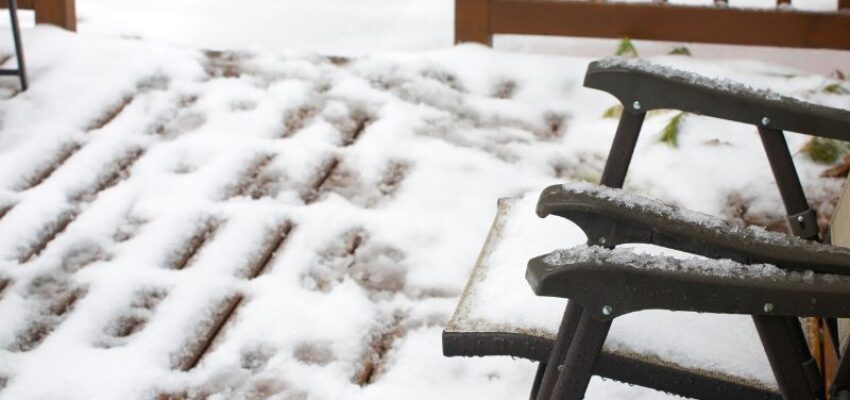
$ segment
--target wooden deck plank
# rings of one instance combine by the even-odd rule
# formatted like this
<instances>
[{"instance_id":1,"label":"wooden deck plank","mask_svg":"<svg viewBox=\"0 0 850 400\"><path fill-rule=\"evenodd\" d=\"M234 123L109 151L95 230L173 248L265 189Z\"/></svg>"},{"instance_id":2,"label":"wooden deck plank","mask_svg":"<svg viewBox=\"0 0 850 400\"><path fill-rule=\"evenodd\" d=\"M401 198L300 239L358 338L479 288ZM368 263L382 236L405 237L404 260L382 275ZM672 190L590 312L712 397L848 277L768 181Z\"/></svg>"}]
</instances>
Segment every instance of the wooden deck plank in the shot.
<instances>
[{"instance_id":1,"label":"wooden deck plank","mask_svg":"<svg viewBox=\"0 0 850 400\"><path fill-rule=\"evenodd\" d=\"M196 367L202 358L207 352L222 330L223 327L235 312L237 308L243 300L243 296L238 294L226 298L218 303L212 308L213 312L212 318L204 322L191 336L189 342L184 349L182 356L176 358L172 369L183 371L188 371Z\"/></svg>"}]
</instances>

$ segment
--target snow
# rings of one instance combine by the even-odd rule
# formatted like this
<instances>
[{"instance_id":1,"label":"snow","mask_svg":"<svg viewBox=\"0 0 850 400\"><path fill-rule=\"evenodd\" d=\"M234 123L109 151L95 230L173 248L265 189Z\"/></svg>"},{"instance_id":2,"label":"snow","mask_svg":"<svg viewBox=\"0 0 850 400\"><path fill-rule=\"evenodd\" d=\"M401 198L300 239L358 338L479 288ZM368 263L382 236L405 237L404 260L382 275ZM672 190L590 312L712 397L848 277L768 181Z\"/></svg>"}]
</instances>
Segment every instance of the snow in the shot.
<instances>
[{"instance_id":1,"label":"snow","mask_svg":"<svg viewBox=\"0 0 850 400\"><path fill-rule=\"evenodd\" d=\"M556 268L581 263L622 265L639 269L658 270L683 274L742 279L762 279L791 282L796 281L804 281L811 284L815 283L813 271L793 272L780 269L773 265L767 264L743 264L727 259L709 259L702 257L693 257L682 260L674 257L645 254L622 248L610 250L597 246L577 246L572 248L556 250L545 257L543 261L551 267ZM836 276L827 280L840 278Z\"/></svg>"},{"instance_id":2,"label":"snow","mask_svg":"<svg viewBox=\"0 0 850 400\"><path fill-rule=\"evenodd\" d=\"M581 198L610 203L615 209L619 208L627 212L632 211L646 217L656 217L679 222L700 230L704 233L715 237L732 236L748 242L765 246L793 249L807 254L826 253L850 257L850 252L847 248L821 243L808 241L785 233L768 231L758 226L744 226L726 221L718 217L703 213L697 212L665 202L652 199L625 191L592 184L585 182L571 182L560 186L568 197L572 195Z\"/></svg>"},{"instance_id":3,"label":"snow","mask_svg":"<svg viewBox=\"0 0 850 400\"><path fill-rule=\"evenodd\" d=\"M446 329L453 332L481 331L519 333L554 338L566 303L564 299L535 297L524 278L528 259L547 253L556 247L577 246L587 240L578 226L559 217L550 216L542 221L534 215L537 193L529 193L520 198L509 200L497 220L497 233L489 239L455 315ZM776 384L750 316L649 310L629 314L616 318L603 350L647 361L659 358L681 368L699 370L704 374L725 377L731 376L748 381L750 385L776 389ZM653 268L688 263L686 253L664 250L647 245L626 245L609 253L582 246L573 251L556 251L546 259L554 264L602 257L607 261L659 259L664 263L645 266ZM590 392L601 393L591 399L619 399L616 388L596 388L593 383ZM707 265L694 261L688 265L705 272ZM716 261L722 269L730 262Z\"/></svg>"},{"instance_id":4,"label":"snow","mask_svg":"<svg viewBox=\"0 0 850 400\"><path fill-rule=\"evenodd\" d=\"M713 79L685 71L675 69L665 66L651 63L645 60L622 57L609 57L593 63L593 67L601 69L616 69L620 68L638 71L676 81L681 81L699 87L735 94L740 94L758 98L764 98L773 101L779 101L792 102L799 106L805 106L805 104L788 97L783 97L769 90L756 90L744 84L726 79Z\"/></svg>"},{"instance_id":5,"label":"snow","mask_svg":"<svg viewBox=\"0 0 850 400\"><path fill-rule=\"evenodd\" d=\"M617 122L600 116L617 102L607 94L580 87L590 56L536 55L451 45L451 1L380 0L311 2L252 0L239 7L224 1L179 1L79 0L80 35L73 35L45 26L23 31L32 88L19 94L14 78L0 79L0 205L13 206L0 220L0 278L11 282L0 293L0 399L88 399L153 398L162 393L214 398L407 399L517 398L526 395L536 367L530 362L505 358L453 359L442 357L439 335L454 311L492 220L496 198L529 194L521 207L529 217L508 229L517 240L494 256L515 269L501 279L518 297L493 292L487 303L512 313L521 308L506 301L531 296L541 312L514 320L551 335L564 301L534 298L522 278L526 258L583 242L579 231L564 221L539 221L531 212L533 197L548 185L578 180L597 181ZM677 150L658 143L655 136L671 115L659 112L647 118L626 189L716 216L781 220L781 202L753 127L694 116L686 119ZM783 65L753 61L654 56L652 62L714 77L726 78L820 104L848 108L850 97L827 94L821 89L836 80ZM726 369L770 386L771 380L753 343L744 357L698 338L686 343L641 321L624 318L617 329L634 335L613 335L608 347L651 353L667 342L689 347L657 354L697 366L722 358L734 364ZM757 343L748 320L688 316L686 323L697 331L727 324L714 340ZM818 204L828 204L842 183L817 177L824 168L795 153L804 184ZM589 395L599 399L670 398L653 391L595 379ZM197 366L181 371L181 365L235 297L241 300ZM497 49L558 51L577 42L539 43L536 38L497 38ZM293 227L260 275L252 279L247 272L286 223ZM744 216L730 211L729 199L741 197L750 203ZM0 28L0 56L12 53L8 30ZM788 133L792 150L799 149L808 137ZM611 53L611 41L579 51ZM530 242L521 232L553 232ZM239 50L212 54L204 48ZM337 165L322 184L323 173Z\"/></svg>"}]
</instances>

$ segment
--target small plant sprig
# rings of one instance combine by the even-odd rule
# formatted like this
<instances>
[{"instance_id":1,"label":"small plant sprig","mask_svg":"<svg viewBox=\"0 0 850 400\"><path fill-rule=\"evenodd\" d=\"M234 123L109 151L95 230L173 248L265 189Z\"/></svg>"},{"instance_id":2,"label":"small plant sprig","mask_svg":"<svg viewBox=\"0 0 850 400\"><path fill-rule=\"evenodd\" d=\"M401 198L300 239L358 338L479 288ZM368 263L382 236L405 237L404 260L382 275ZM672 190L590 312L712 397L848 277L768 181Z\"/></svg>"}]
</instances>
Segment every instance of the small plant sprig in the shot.
<instances>
[{"instance_id":1,"label":"small plant sprig","mask_svg":"<svg viewBox=\"0 0 850 400\"><path fill-rule=\"evenodd\" d=\"M845 142L833 139L814 137L807 142L801 149L802 152L810 157L815 162L823 164L833 164L841 158L850 153L850 145Z\"/></svg>"},{"instance_id":2,"label":"small plant sprig","mask_svg":"<svg viewBox=\"0 0 850 400\"><path fill-rule=\"evenodd\" d=\"M827 85L823 88L823 92L825 93L837 95L843 95L850 94L850 90L846 89L841 82L836 82L831 84Z\"/></svg>"},{"instance_id":3,"label":"small plant sprig","mask_svg":"<svg viewBox=\"0 0 850 400\"><path fill-rule=\"evenodd\" d=\"M680 46L672 49L668 54L671 55L677 55L690 56L692 55L688 47L684 46Z\"/></svg>"},{"instance_id":4,"label":"small plant sprig","mask_svg":"<svg viewBox=\"0 0 850 400\"><path fill-rule=\"evenodd\" d=\"M619 119L621 116L623 112L623 107L620 103L616 105L612 106L605 111L602 116L602 118L611 119Z\"/></svg>"},{"instance_id":5,"label":"small plant sprig","mask_svg":"<svg viewBox=\"0 0 850 400\"><path fill-rule=\"evenodd\" d=\"M658 141L664 143L671 147L676 148L678 147L678 138L685 113L684 112L680 112L672 118L662 130Z\"/></svg>"},{"instance_id":6,"label":"small plant sprig","mask_svg":"<svg viewBox=\"0 0 850 400\"><path fill-rule=\"evenodd\" d=\"M634 58L638 58L638 53L632 42L629 37L626 36L621 38L616 53L617 56Z\"/></svg>"}]
</instances>

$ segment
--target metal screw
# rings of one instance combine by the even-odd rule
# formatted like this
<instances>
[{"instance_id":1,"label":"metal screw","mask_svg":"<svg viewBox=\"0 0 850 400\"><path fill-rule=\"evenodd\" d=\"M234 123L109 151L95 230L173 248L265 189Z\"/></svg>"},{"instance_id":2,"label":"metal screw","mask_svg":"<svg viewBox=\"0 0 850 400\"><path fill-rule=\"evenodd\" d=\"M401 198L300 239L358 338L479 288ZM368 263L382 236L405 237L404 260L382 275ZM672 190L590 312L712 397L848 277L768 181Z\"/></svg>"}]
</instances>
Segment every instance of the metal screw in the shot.
<instances>
[{"instance_id":1,"label":"metal screw","mask_svg":"<svg viewBox=\"0 0 850 400\"><path fill-rule=\"evenodd\" d=\"M607 241L606 237L602 236L598 239L598 243L602 245L604 245L608 242Z\"/></svg>"},{"instance_id":2,"label":"metal screw","mask_svg":"<svg viewBox=\"0 0 850 400\"><path fill-rule=\"evenodd\" d=\"M633 109L636 110L641 110L642 106L640 102L638 101L634 101L633 104Z\"/></svg>"},{"instance_id":3,"label":"metal screw","mask_svg":"<svg viewBox=\"0 0 850 400\"><path fill-rule=\"evenodd\" d=\"M796 218L797 222L802 223L804 222L804 217L801 215Z\"/></svg>"},{"instance_id":4,"label":"metal screw","mask_svg":"<svg viewBox=\"0 0 850 400\"><path fill-rule=\"evenodd\" d=\"M764 311L767 313L769 313L773 311L774 309L774 305L771 303L766 303L764 306Z\"/></svg>"},{"instance_id":5,"label":"metal screw","mask_svg":"<svg viewBox=\"0 0 850 400\"><path fill-rule=\"evenodd\" d=\"M761 119L761 123L764 127L765 126L769 125L771 121L770 120L768 117L764 117Z\"/></svg>"},{"instance_id":6,"label":"metal screw","mask_svg":"<svg viewBox=\"0 0 850 400\"><path fill-rule=\"evenodd\" d=\"M613 308L609 305L605 305L602 309L602 314L606 316L608 316L612 314L613 312Z\"/></svg>"}]
</instances>

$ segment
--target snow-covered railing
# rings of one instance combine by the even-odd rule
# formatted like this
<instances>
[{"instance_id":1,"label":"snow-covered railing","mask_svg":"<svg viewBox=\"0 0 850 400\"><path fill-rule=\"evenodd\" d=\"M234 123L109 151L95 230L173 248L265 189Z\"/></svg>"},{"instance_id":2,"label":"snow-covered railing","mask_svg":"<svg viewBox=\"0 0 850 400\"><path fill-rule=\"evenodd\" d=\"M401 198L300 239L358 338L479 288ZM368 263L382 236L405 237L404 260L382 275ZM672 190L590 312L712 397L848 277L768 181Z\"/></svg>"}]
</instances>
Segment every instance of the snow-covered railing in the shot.
<instances>
[{"instance_id":1,"label":"snow-covered railing","mask_svg":"<svg viewBox=\"0 0 850 400\"><path fill-rule=\"evenodd\" d=\"M25 9L34 10L37 25L43 23L56 25L65 29L72 31L76 31L76 19L75 0L18 0L17 5L19 9ZM0 8L7 8L8 4L7 0L0 0Z\"/></svg>"},{"instance_id":2,"label":"snow-covered railing","mask_svg":"<svg viewBox=\"0 0 850 400\"><path fill-rule=\"evenodd\" d=\"M566 0L456 0L455 42L476 42L490 45L494 34L521 34L611 38L626 37L637 39L807 48L850 49L850 0L838 0L837 9L825 10L824 4L792 4L790 0L776 0L776 6L768 8L745 8L730 6L726 0L706 1L706 5L676 5L664 0L649 2L629 2Z\"/></svg>"}]
</instances>

